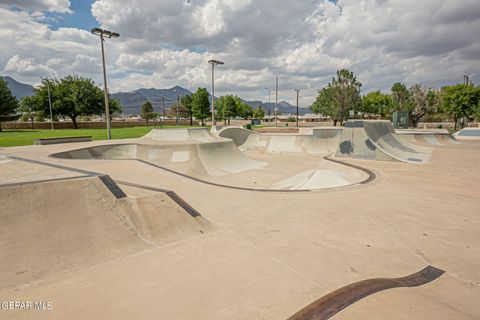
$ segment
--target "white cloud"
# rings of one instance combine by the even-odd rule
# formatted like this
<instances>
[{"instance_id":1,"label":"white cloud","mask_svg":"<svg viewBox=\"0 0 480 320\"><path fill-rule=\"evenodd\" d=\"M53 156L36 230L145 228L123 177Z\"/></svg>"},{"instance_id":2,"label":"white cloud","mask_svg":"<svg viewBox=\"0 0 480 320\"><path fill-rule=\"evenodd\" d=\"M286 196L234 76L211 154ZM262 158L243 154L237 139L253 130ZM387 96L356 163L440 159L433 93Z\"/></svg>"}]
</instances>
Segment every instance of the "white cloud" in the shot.
<instances>
[{"instance_id":1,"label":"white cloud","mask_svg":"<svg viewBox=\"0 0 480 320\"><path fill-rule=\"evenodd\" d=\"M70 6L70 0L2 0L1 6L5 6L8 7L13 6L24 9L32 11L45 11L61 13L71 13Z\"/></svg>"},{"instance_id":2,"label":"white cloud","mask_svg":"<svg viewBox=\"0 0 480 320\"><path fill-rule=\"evenodd\" d=\"M92 6L92 12L104 28L121 33L119 38L105 41L110 85L112 91L128 91L143 87L170 87L178 84L193 90L200 86L210 87L210 68L207 61L212 58L222 60L226 65L216 68L216 87L218 94L236 93L246 99L268 99L264 87L274 88L274 77L279 75L280 98L293 102L295 97L294 89L301 89L301 100L306 106L314 100L317 90L327 83L339 68L350 68L362 83L363 92L374 90L388 90L392 83L402 81L409 85L419 82L438 86L462 81L463 74L480 73L480 39L476 34L480 27L480 7L477 0L454 1L372 0L340 0L336 2L321 0L298 2L283 0L198 0L182 1L98 0ZM69 7L68 1L46 1L32 1L28 12L13 11L0 8L0 41L7 44L0 53L0 69L21 80L34 82L37 74L48 69L55 70L61 76L74 72L91 77L98 83L101 78L101 64L99 39L88 32L73 28L49 29L33 10L61 10Z\"/></svg>"},{"instance_id":3,"label":"white cloud","mask_svg":"<svg viewBox=\"0 0 480 320\"><path fill-rule=\"evenodd\" d=\"M36 76L40 77L50 73L54 71L46 65L40 64L36 62L34 58L28 58L22 59L20 56L16 55L9 59L5 66L4 70L8 72L12 72L19 73L31 76Z\"/></svg>"}]
</instances>

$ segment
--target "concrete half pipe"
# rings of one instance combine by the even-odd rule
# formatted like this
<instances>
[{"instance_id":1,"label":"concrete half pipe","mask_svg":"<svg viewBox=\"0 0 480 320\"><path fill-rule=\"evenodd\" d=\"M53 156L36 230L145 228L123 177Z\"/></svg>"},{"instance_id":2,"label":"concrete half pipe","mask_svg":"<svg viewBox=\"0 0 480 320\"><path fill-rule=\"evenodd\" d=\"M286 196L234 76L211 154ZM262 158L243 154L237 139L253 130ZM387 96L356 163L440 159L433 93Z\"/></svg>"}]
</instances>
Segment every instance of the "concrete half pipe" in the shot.
<instances>
[{"instance_id":1,"label":"concrete half pipe","mask_svg":"<svg viewBox=\"0 0 480 320\"><path fill-rule=\"evenodd\" d=\"M348 157L364 159L387 160L399 161L411 163L427 163L430 157L432 149L412 145L397 135L389 121L369 120L348 120L345 124L339 146L336 153L337 157Z\"/></svg>"}]
</instances>

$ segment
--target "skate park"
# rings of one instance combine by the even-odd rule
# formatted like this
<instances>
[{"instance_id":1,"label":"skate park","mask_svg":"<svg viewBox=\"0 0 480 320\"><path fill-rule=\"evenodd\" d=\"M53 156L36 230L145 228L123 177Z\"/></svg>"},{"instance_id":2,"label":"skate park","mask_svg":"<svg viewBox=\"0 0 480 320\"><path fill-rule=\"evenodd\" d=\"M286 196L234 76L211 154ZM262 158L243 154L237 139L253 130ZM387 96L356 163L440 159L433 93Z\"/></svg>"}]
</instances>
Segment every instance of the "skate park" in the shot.
<instances>
[{"instance_id":1,"label":"skate park","mask_svg":"<svg viewBox=\"0 0 480 320\"><path fill-rule=\"evenodd\" d=\"M1 314L6 319L52 318L183 319L356 319L360 318L379 319L475 319L480 312L476 299L480 293L478 191L480 142L455 140L449 134L413 131L395 132L389 122L351 120L342 127L313 128L295 133L259 133L236 127L226 127L212 133L205 129L175 129L153 130L142 138L4 148L0 150L2 218L1 296L16 301L52 300L53 310L49 312L8 310Z\"/></svg>"}]
</instances>

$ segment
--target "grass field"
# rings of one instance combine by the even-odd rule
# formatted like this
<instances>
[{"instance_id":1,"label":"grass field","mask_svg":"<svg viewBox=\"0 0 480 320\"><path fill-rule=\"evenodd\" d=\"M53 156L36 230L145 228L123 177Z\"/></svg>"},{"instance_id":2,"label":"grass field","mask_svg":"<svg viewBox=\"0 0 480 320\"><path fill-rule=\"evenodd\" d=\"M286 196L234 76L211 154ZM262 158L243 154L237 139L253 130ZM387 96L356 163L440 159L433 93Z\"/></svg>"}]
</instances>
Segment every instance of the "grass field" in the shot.
<instances>
[{"instance_id":1,"label":"grass field","mask_svg":"<svg viewBox=\"0 0 480 320\"><path fill-rule=\"evenodd\" d=\"M106 129L100 128L98 129L69 129L47 130L8 130L0 132L0 147L8 147L15 146L32 145L34 140L38 138L48 138L72 136L92 136L93 140L107 140L107 133ZM148 127L115 128L111 128L112 139L138 138L148 133L154 127ZM166 126L163 128L179 128L175 126ZM189 126L178 126L181 127L191 127Z\"/></svg>"}]
</instances>

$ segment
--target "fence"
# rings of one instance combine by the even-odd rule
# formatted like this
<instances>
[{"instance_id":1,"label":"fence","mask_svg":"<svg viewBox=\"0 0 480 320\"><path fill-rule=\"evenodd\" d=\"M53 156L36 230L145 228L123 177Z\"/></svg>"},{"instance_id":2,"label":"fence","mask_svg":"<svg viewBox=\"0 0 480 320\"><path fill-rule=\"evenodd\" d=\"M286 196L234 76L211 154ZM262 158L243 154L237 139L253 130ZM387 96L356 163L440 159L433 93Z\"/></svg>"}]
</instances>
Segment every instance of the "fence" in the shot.
<instances>
[{"instance_id":1,"label":"fence","mask_svg":"<svg viewBox=\"0 0 480 320\"><path fill-rule=\"evenodd\" d=\"M139 120L137 121L111 121L111 128L126 128L143 126L147 126L146 120ZM32 122L2 122L1 125L3 130L28 129L32 129ZM77 123L78 128L106 128L106 122L102 121L83 121ZM156 120L155 123L151 120L149 122L149 126L153 126L154 124L158 127L161 125L176 126L176 119L167 119L169 120L160 121ZM54 122L54 129L74 129L72 122L68 121L64 122ZM36 129L51 129L51 122L34 122L33 127ZM179 119L179 125L190 125L190 120L188 119ZM193 121L193 125L199 125L199 121Z\"/></svg>"}]
</instances>

